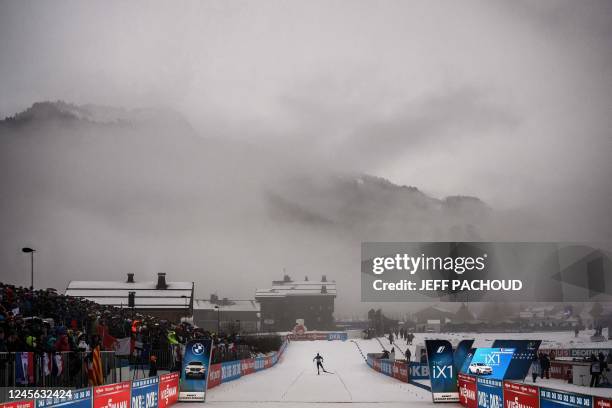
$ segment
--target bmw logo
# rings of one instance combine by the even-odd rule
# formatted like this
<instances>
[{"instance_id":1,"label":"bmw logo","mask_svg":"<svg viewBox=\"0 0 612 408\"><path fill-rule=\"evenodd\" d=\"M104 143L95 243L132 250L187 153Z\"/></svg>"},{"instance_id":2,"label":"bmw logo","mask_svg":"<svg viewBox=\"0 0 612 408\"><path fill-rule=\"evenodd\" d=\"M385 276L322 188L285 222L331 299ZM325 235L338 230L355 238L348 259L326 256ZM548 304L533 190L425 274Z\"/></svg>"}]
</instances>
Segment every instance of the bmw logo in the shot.
<instances>
[{"instance_id":1,"label":"bmw logo","mask_svg":"<svg viewBox=\"0 0 612 408\"><path fill-rule=\"evenodd\" d=\"M194 354L199 355L203 353L204 351L204 346L200 343L196 343L192 346L192 350Z\"/></svg>"}]
</instances>

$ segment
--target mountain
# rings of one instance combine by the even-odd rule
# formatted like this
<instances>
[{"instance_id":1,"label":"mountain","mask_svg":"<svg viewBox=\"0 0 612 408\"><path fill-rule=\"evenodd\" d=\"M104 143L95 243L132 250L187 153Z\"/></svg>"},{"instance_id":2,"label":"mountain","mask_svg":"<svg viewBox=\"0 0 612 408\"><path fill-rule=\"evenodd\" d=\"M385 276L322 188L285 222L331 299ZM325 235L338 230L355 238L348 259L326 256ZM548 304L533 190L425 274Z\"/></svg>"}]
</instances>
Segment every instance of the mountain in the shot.
<instances>
[{"instance_id":1,"label":"mountain","mask_svg":"<svg viewBox=\"0 0 612 408\"><path fill-rule=\"evenodd\" d=\"M7 271L8 280L20 280L24 265L20 247L28 244L39 249L40 267L47 274L39 278L47 285L63 289L64 281L94 277L120 278L127 272L149 275L167 270L174 280L195 280L203 295L217 289L232 297L250 297L256 287L265 287L285 269L299 277L309 274L333 276L349 296L338 300L347 308L359 299L359 242L367 240L476 240L491 237L498 215L478 198L457 195L441 199L430 197L416 187L397 185L385 179L362 174L343 174L317 167L307 171L284 158L284 154L263 144L241 143L198 134L179 113L163 109L128 110L91 105L79 106L61 102L42 102L0 122L0 179L5 197L0 202L0 270Z\"/></svg>"}]
</instances>

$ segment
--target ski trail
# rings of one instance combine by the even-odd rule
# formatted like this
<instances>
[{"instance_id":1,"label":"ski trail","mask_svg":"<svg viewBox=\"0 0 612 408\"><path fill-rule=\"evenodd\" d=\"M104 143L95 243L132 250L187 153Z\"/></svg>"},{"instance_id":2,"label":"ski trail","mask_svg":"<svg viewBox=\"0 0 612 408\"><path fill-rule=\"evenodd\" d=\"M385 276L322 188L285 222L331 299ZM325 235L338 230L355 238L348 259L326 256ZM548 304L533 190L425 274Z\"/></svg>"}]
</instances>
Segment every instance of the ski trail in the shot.
<instances>
[{"instance_id":1,"label":"ski trail","mask_svg":"<svg viewBox=\"0 0 612 408\"><path fill-rule=\"evenodd\" d=\"M304 374L305 370L302 370L294 380L286 389L284 393L282 394L281 399L282 400L284 400L288 392L293 385L298 381L300 377Z\"/></svg>"},{"instance_id":2,"label":"ski trail","mask_svg":"<svg viewBox=\"0 0 612 408\"><path fill-rule=\"evenodd\" d=\"M338 377L343 386L349 395L349 398L352 403L353 400L352 393L351 393L346 384L342 378L339 373L335 375L339 376Z\"/></svg>"}]
</instances>

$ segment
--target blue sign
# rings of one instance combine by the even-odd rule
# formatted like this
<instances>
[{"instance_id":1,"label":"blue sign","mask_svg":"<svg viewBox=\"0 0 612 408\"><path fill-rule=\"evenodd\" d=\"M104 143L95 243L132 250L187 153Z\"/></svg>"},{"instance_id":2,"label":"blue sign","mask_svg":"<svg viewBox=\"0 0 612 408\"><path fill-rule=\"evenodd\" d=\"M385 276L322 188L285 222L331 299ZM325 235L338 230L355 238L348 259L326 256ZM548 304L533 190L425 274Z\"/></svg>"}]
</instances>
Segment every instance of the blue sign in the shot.
<instances>
[{"instance_id":1,"label":"blue sign","mask_svg":"<svg viewBox=\"0 0 612 408\"><path fill-rule=\"evenodd\" d=\"M593 408L593 402L592 397L587 395L563 391L544 388L540 388L540 408L561 408L559 407L567 408L568 406L582 408Z\"/></svg>"},{"instance_id":2,"label":"blue sign","mask_svg":"<svg viewBox=\"0 0 612 408\"><path fill-rule=\"evenodd\" d=\"M380 366L381 372L389 376L393 376L393 363L389 360L385 359L381 359L380 362Z\"/></svg>"},{"instance_id":3,"label":"blue sign","mask_svg":"<svg viewBox=\"0 0 612 408\"><path fill-rule=\"evenodd\" d=\"M345 332L335 332L333 333L328 333L327 338L328 341L338 340L345 341L348 339L348 334Z\"/></svg>"},{"instance_id":4,"label":"blue sign","mask_svg":"<svg viewBox=\"0 0 612 408\"><path fill-rule=\"evenodd\" d=\"M477 400L479 408L503 408L504 404L503 393L503 381L489 378L477 377Z\"/></svg>"},{"instance_id":5,"label":"blue sign","mask_svg":"<svg viewBox=\"0 0 612 408\"><path fill-rule=\"evenodd\" d=\"M515 349L511 348L477 348L468 365L465 374L503 380L507 369L512 359Z\"/></svg>"},{"instance_id":6,"label":"blue sign","mask_svg":"<svg viewBox=\"0 0 612 408\"><path fill-rule=\"evenodd\" d=\"M152 377L133 381L132 380L131 397L131 408L157 408L158 404L159 377Z\"/></svg>"},{"instance_id":7,"label":"blue sign","mask_svg":"<svg viewBox=\"0 0 612 408\"><path fill-rule=\"evenodd\" d=\"M235 361L225 362L221 364L221 379L223 383L234 380L240 378L241 374L241 364L239 360Z\"/></svg>"},{"instance_id":8,"label":"blue sign","mask_svg":"<svg viewBox=\"0 0 612 408\"><path fill-rule=\"evenodd\" d=\"M432 395L433 402L459 402L459 397L457 385L457 373L454 367L452 344L446 340L425 340L428 360Z\"/></svg>"},{"instance_id":9,"label":"blue sign","mask_svg":"<svg viewBox=\"0 0 612 408\"><path fill-rule=\"evenodd\" d=\"M71 408L92 408L92 388L86 388L84 389L80 389L69 391L63 393L63 398L58 398L36 399L36 408L47 408L65 406Z\"/></svg>"},{"instance_id":10,"label":"blue sign","mask_svg":"<svg viewBox=\"0 0 612 408\"><path fill-rule=\"evenodd\" d=\"M506 372L504 379L517 380L523 380L526 376L533 361L536 356L542 340L495 340L492 347L497 348L515 348L515 353Z\"/></svg>"},{"instance_id":11,"label":"blue sign","mask_svg":"<svg viewBox=\"0 0 612 408\"><path fill-rule=\"evenodd\" d=\"M197 340L191 340L187 342L182 362L179 393L179 401L197 401L204 402L207 386L207 382L210 365L210 361L212 349L212 339L199 339Z\"/></svg>"},{"instance_id":12,"label":"blue sign","mask_svg":"<svg viewBox=\"0 0 612 408\"><path fill-rule=\"evenodd\" d=\"M412 380L429 379L429 369L428 365L424 363L410 362L409 369L410 369L409 374L409 378Z\"/></svg>"},{"instance_id":13,"label":"blue sign","mask_svg":"<svg viewBox=\"0 0 612 408\"><path fill-rule=\"evenodd\" d=\"M453 358L455 370L458 372L460 372L463 364L474 342L473 338L472 340L464 340L460 341L457 347L454 352Z\"/></svg>"},{"instance_id":14,"label":"blue sign","mask_svg":"<svg viewBox=\"0 0 612 408\"><path fill-rule=\"evenodd\" d=\"M257 371L261 370L265 368L265 358L263 357L259 357L255 358L255 371Z\"/></svg>"}]
</instances>

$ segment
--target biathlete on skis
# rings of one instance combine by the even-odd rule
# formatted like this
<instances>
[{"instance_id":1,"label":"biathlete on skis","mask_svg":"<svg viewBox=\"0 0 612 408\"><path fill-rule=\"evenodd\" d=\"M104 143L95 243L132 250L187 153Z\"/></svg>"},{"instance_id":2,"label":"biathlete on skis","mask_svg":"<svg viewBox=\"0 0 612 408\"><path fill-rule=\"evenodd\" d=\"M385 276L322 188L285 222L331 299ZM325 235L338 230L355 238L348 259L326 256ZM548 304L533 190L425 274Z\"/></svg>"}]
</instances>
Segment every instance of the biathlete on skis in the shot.
<instances>
[{"instance_id":1,"label":"biathlete on skis","mask_svg":"<svg viewBox=\"0 0 612 408\"><path fill-rule=\"evenodd\" d=\"M330 373L329 372L325 370L322 363L324 359L323 358L318 352L317 354L313 359L313 361L316 361L317 373L319 376L320 374L320 370L321 370L326 373Z\"/></svg>"}]
</instances>

